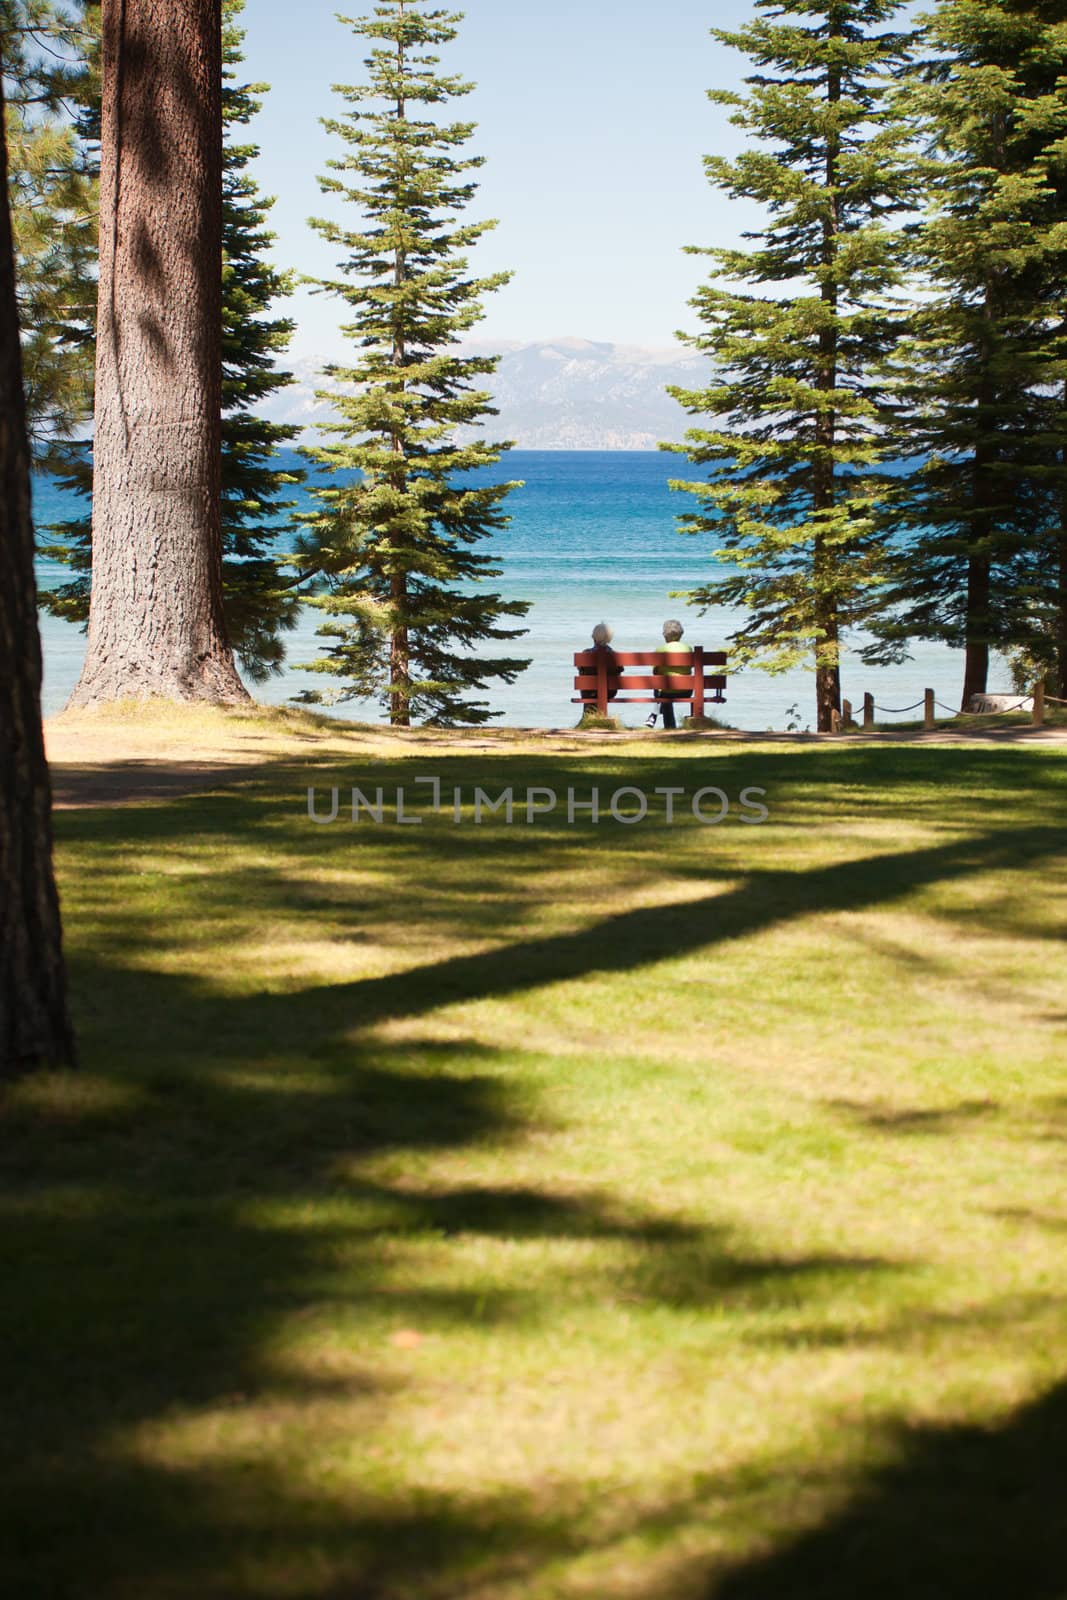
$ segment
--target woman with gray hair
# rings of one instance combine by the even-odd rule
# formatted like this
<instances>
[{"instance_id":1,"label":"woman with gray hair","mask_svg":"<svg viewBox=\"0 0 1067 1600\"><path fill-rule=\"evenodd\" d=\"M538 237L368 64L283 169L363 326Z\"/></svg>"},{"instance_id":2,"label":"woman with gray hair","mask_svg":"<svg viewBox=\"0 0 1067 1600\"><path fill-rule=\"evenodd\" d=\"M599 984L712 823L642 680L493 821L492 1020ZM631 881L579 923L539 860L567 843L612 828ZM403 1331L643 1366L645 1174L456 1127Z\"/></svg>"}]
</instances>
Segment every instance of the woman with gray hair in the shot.
<instances>
[{"instance_id":1,"label":"woman with gray hair","mask_svg":"<svg viewBox=\"0 0 1067 1600\"><path fill-rule=\"evenodd\" d=\"M670 619L664 622L662 630L665 646L657 650L658 659L655 669L657 673L668 678L686 679L687 687L683 690L656 690L656 697L661 705L665 730L673 730L677 727L673 701L678 700L688 700L692 697L691 661L692 645L682 642L684 628L677 619ZM646 721L646 727L655 728L659 708L653 708Z\"/></svg>"},{"instance_id":2,"label":"woman with gray hair","mask_svg":"<svg viewBox=\"0 0 1067 1600\"><path fill-rule=\"evenodd\" d=\"M614 632L606 622L600 622L592 629L592 639L595 652L606 652L607 659L606 663L608 678L608 698L615 698L619 691L619 680L621 669L618 664L614 652L610 647ZM581 690L582 701L596 702L596 690Z\"/></svg>"}]
</instances>

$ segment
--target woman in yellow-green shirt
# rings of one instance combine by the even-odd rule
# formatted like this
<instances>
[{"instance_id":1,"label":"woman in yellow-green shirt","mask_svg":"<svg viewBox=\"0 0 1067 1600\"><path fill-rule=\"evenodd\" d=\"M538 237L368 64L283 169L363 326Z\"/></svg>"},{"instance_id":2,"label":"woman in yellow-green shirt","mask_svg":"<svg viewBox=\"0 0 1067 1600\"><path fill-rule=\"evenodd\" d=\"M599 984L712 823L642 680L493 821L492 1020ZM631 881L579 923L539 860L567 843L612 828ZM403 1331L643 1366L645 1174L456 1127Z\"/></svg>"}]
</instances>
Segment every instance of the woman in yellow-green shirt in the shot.
<instances>
[{"instance_id":1,"label":"woman in yellow-green shirt","mask_svg":"<svg viewBox=\"0 0 1067 1600\"><path fill-rule=\"evenodd\" d=\"M692 699L691 661L692 645L682 642L684 630L680 621L669 619L663 625L664 647L657 650L656 672L665 676L686 679L686 688L680 691L656 690L656 698L661 704L664 728L672 731L677 727L673 701ZM654 708L647 718L646 727L655 728L659 708Z\"/></svg>"}]
</instances>

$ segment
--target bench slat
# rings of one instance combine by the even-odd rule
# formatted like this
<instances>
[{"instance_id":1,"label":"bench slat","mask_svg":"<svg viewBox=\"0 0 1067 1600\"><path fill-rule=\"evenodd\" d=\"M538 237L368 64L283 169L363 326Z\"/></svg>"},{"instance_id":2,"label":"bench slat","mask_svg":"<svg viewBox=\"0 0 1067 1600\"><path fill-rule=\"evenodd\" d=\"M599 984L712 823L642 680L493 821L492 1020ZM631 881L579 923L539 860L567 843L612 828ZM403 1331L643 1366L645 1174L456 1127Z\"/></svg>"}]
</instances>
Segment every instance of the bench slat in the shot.
<instances>
[{"instance_id":1,"label":"bench slat","mask_svg":"<svg viewBox=\"0 0 1067 1600\"><path fill-rule=\"evenodd\" d=\"M643 694L630 694L624 699L620 698L613 701L609 700L608 705L609 715L614 704L623 706L644 703L662 704L655 695ZM705 695L705 701L712 703L725 703L725 696L719 693ZM571 703L595 707L595 701L590 701L581 696L572 696ZM679 700L677 704L685 704L685 701Z\"/></svg>"},{"instance_id":2,"label":"bench slat","mask_svg":"<svg viewBox=\"0 0 1067 1600\"><path fill-rule=\"evenodd\" d=\"M683 692L691 696L695 687L692 675L675 678L657 674L622 674L608 678L609 689L614 688L622 690L647 690L653 688ZM577 690L585 689L595 694L597 683L596 674L578 674L573 681L573 687ZM726 677L705 675L703 680L706 688L726 689Z\"/></svg>"}]
</instances>

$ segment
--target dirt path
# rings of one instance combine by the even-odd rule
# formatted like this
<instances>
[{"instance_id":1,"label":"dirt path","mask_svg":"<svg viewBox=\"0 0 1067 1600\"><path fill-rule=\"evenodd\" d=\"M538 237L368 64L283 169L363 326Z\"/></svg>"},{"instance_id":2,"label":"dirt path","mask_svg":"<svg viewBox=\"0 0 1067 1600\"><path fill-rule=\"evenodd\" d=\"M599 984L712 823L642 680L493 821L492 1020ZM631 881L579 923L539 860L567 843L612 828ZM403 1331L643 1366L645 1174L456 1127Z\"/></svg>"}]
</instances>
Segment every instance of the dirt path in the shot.
<instances>
[{"instance_id":1,"label":"dirt path","mask_svg":"<svg viewBox=\"0 0 1067 1600\"><path fill-rule=\"evenodd\" d=\"M216 791L248 781L263 766L322 758L388 760L413 754L524 753L576 754L629 745L645 754L671 744L713 743L730 745L815 744L830 739L841 745L902 742L1066 745L1067 728L996 727L914 732L851 733L843 738L828 735L715 731L655 733L640 728L615 732L568 729L400 730L334 721L322 716L263 708L233 712L212 708L168 706L64 714L45 723L56 810L133 805Z\"/></svg>"}]
</instances>

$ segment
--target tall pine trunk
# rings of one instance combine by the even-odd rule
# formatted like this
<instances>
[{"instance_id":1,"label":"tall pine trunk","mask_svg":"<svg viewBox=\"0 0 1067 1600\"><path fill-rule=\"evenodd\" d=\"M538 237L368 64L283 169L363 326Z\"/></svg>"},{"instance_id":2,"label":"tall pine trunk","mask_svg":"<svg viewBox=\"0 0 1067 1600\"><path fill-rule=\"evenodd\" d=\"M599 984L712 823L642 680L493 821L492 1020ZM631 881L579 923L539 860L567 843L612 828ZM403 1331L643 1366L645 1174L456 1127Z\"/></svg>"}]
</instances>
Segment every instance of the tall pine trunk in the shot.
<instances>
[{"instance_id":1,"label":"tall pine trunk","mask_svg":"<svg viewBox=\"0 0 1067 1600\"><path fill-rule=\"evenodd\" d=\"M58 899L52 865L51 798L41 723L41 654L37 618L29 460L7 183L2 88L0 84L0 1081L42 1064L74 1063L75 1049L67 1002Z\"/></svg>"},{"instance_id":2,"label":"tall pine trunk","mask_svg":"<svg viewBox=\"0 0 1067 1600\"><path fill-rule=\"evenodd\" d=\"M972 476L971 548L967 561L964 631L965 657L961 710L966 711L973 696L987 692L991 632L992 580L990 551L994 527L991 506L996 489L992 473L994 448L988 437L989 420L994 402L994 388L991 373L992 355L987 334L983 351L984 370L978 391L978 419L979 437L975 449ZM985 296L985 315L987 329L994 325L997 312L991 290L987 288Z\"/></svg>"},{"instance_id":3,"label":"tall pine trunk","mask_svg":"<svg viewBox=\"0 0 1067 1600\"><path fill-rule=\"evenodd\" d=\"M247 700L226 634L222 602L220 505L222 165L220 0L104 0L99 303L96 372L92 589L87 659L71 704L84 705L126 697L221 701Z\"/></svg>"},{"instance_id":4,"label":"tall pine trunk","mask_svg":"<svg viewBox=\"0 0 1067 1600\"><path fill-rule=\"evenodd\" d=\"M816 674L817 730L821 732L832 732L834 715L841 707L839 645L840 629L835 566L840 557L836 550L827 548L822 534L815 532L812 572L815 590L815 610L818 633L815 643L817 657ZM827 272L820 293L828 324L820 331L816 389L833 395L837 382L838 334L837 322L838 292L833 272L838 252L839 221L836 188L838 182L839 140L832 124L827 134L824 183L832 200L823 224L822 263ZM820 410L815 421L816 457L813 474L813 511L832 511L835 499L834 451L836 439L836 415L832 406ZM841 99L841 69L830 67L827 82L827 104L836 105ZM832 38L841 34L840 25L832 22L828 32Z\"/></svg>"},{"instance_id":5,"label":"tall pine trunk","mask_svg":"<svg viewBox=\"0 0 1067 1600\"><path fill-rule=\"evenodd\" d=\"M390 725L398 727L410 727L410 704L408 692L410 681L410 660L408 630L405 624L399 624L394 620L390 642L389 665L390 700ZM401 612L406 611L407 593L407 579L405 574L395 574L391 581L391 597L394 607Z\"/></svg>"},{"instance_id":6,"label":"tall pine trunk","mask_svg":"<svg viewBox=\"0 0 1067 1600\"><path fill-rule=\"evenodd\" d=\"M964 677L960 710L967 711L972 696L986 693L988 685L989 651L988 635L991 598L991 579L989 556L973 552L968 561L966 600L966 631Z\"/></svg>"}]
</instances>

